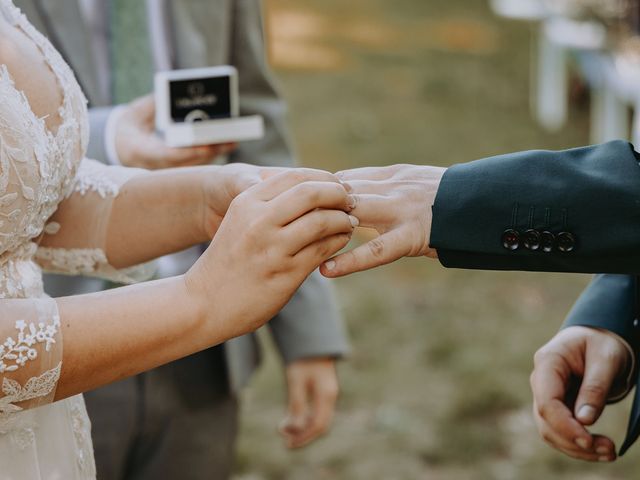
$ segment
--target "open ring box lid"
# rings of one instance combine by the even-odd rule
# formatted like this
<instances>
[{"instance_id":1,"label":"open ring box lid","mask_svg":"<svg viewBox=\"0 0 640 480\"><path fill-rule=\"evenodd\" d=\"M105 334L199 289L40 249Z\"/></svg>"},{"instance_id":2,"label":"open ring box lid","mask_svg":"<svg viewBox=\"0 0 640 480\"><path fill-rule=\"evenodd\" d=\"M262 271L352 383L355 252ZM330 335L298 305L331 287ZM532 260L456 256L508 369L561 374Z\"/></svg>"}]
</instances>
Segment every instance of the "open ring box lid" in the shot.
<instances>
[{"instance_id":1,"label":"open ring box lid","mask_svg":"<svg viewBox=\"0 0 640 480\"><path fill-rule=\"evenodd\" d=\"M185 147L218 144L260 139L264 134L264 121L260 115L239 117L238 75L237 70L232 65L158 72L155 76L156 129L170 147Z\"/></svg>"}]
</instances>

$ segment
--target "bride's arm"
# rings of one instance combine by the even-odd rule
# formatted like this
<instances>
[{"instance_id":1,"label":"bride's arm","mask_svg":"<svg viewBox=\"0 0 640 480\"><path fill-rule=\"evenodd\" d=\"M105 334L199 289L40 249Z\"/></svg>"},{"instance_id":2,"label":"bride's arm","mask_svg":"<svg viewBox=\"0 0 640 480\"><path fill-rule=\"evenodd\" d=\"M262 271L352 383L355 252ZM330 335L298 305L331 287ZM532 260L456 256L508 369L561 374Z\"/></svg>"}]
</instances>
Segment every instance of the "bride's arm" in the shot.
<instances>
[{"instance_id":1,"label":"bride's arm","mask_svg":"<svg viewBox=\"0 0 640 480\"><path fill-rule=\"evenodd\" d=\"M94 295L57 299L31 297L41 293L41 271L30 261L33 244L27 240L40 235L43 207L57 198L59 186L47 184L49 164L38 157L44 154L23 126L24 98L8 83L0 84L0 276L0 424L4 425L6 416L25 408L31 408L107 383L257 328L281 308L308 274L323 260L346 244L353 228L345 211L350 203L343 186L332 175L321 172L285 172L258 184L236 197L208 250L185 276ZM180 177L156 179L143 172L132 177L129 170L105 169L87 161L78 176L65 182L68 196L46 226L46 234L37 255L40 263L71 273L117 273L107 258L119 269L199 239L197 221L188 215L193 198ZM204 214L211 222L200 230L216 229L219 217ZM212 189L213 193L226 193L226 189ZM217 200L205 206L219 206Z\"/></svg>"},{"instance_id":2,"label":"bride's arm","mask_svg":"<svg viewBox=\"0 0 640 480\"><path fill-rule=\"evenodd\" d=\"M280 310L303 281L321 262L347 244L356 222L346 212L351 202L343 186L330 175L322 172L299 172L291 171L275 176L247 190L233 201L211 245L189 272L183 276L131 286L95 294L57 299L0 300L0 334L10 331L12 323L29 317L29 325L16 327L24 332L42 325L43 331L26 340L14 334L19 344L33 347L33 356L11 371L0 371L4 397L0 396L0 413L36 406L54 399L60 399L122 378L203 349L227 339L255 330Z\"/></svg>"},{"instance_id":3,"label":"bride's arm","mask_svg":"<svg viewBox=\"0 0 640 480\"><path fill-rule=\"evenodd\" d=\"M128 277L121 270L211 239L232 199L251 185L259 182L261 169L247 165L209 166L151 172L120 167L108 167L91 160L85 160L71 186L69 194L49 221L37 254L38 261L48 270L66 273L96 275L126 281Z\"/></svg>"}]
</instances>

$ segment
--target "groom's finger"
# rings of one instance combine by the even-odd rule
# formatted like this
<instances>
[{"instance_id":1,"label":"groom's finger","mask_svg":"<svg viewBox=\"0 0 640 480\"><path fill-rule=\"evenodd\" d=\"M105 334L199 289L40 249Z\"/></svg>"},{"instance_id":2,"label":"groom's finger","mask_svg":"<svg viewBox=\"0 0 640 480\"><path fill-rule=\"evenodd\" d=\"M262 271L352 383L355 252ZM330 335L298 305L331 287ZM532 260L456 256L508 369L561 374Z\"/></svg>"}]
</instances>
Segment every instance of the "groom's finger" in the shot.
<instances>
[{"instance_id":1,"label":"groom's finger","mask_svg":"<svg viewBox=\"0 0 640 480\"><path fill-rule=\"evenodd\" d=\"M598 455L598 461L612 461L616 459L617 455L615 443L610 438L603 435L594 435L593 449Z\"/></svg>"},{"instance_id":2,"label":"groom's finger","mask_svg":"<svg viewBox=\"0 0 640 480\"><path fill-rule=\"evenodd\" d=\"M536 408L536 413L549 428L568 442L586 450L592 447L593 438L585 428L574 418L573 413L564 402L568 387L571 371L559 354L537 354L535 368L530 378L530 382Z\"/></svg>"},{"instance_id":3,"label":"groom's finger","mask_svg":"<svg viewBox=\"0 0 640 480\"><path fill-rule=\"evenodd\" d=\"M619 358L614 355L607 355L608 352L594 349L587 349L585 361L585 372L575 404L575 414L577 419L584 425L592 425L600 416L606 404L608 396L614 381L621 367Z\"/></svg>"},{"instance_id":4,"label":"groom's finger","mask_svg":"<svg viewBox=\"0 0 640 480\"><path fill-rule=\"evenodd\" d=\"M354 206L350 213L359 219L361 227L376 228L382 226L391 224L396 220L397 210L395 209L394 200L388 198L380 195L370 194L357 194L351 194Z\"/></svg>"},{"instance_id":5,"label":"groom's finger","mask_svg":"<svg viewBox=\"0 0 640 480\"><path fill-rule=\"evenodd\" d=\"M582 460L596 462L611 461L616 460L615 447L612 441L606 437L599 435L593 435L593 440L591 444L588 448L583 448L552 429L550 425L538 415L537 406L534 401L534 418L536 422L539 433L546 443L556 449L574 458Z\"/></svg>"},{"instance_id":6,"label":"groom's finger","mask_svg":"<svg viewBox=\"0 0 640 480\"><path fill-rule=\"evenodd\" d=\"M581 447L570 439L565 438L562 433L555 430L553 428L548 422L539 415L537 404L534 401L533 410L534 418L539 434L544 441L551 446L565 453L575 457L578 453L583 455L585 457L593 453L593 444L589 445L586 449Z\"/></svg>"},{"instance_id":7,"label":"groom's finger","mask_svg":"<svg viewBox=\"0 0 640 480\"><path fill-rule=\"evenodd\" d=\"M291 169L290 168L280 167L261 167L260 170L260 176L262 180L266 180L276 175L287 171Z\"/></svg>"},{"instance_id":8,"label":"groom's finger","mask_svg":"<svg viewBox=\"0 0 640 480\"><path fill-rule=\"evenodd\" d=\"M396 167L390 166L385 167L366 167L347 170L337 172L336 176L345 182L358 181L358 180L373 181L377 181L390 178L395 172Z\"/></svg>"},{"instance_id":9,"label":"groom's finger","mask_svg":"<svg viewBox=\"0 0 640 480\"><path fill-rule=\"evenodd\" d=\"M400 230L393 230L382 235L352 250L337 256L329 260L322 265L320 270L323 275L330 278L338 277L372 268L394 262L405 255L404 237L407 233Z\"/></svg>"},{"instance_id":10,"label":"groom's finger","mask_svg":"<svg viewBox=\"0 0 640 480\"><path fill-rule=\"evenodd\" d=\"M351 181L345 181L344 184L348 186L353 194L359 195L363 194L367 194L388 195L392 186L390 181L384 181L358 180L353 180Z\"/></svg>"}]
</instances>

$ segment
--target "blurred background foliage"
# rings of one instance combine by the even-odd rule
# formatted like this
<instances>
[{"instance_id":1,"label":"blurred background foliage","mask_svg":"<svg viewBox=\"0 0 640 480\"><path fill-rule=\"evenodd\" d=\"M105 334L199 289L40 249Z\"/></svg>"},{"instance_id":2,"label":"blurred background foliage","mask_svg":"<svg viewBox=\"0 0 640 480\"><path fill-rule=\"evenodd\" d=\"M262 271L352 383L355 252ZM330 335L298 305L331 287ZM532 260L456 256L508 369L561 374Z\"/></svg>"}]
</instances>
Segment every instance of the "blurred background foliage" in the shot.
<instances>
[{"instance_id":1,"label":"blurred background foliage","mask_svg":"<svg viewBox=\"0 0 640 480\"><path fill-rule=\"evenodd\" d=\"M334 282L352 339L352 355L338 367L343 388L334 427L328 436L304 450L289 453L275 433L284 412L284 383L274 350L267 345L265 365L245 395L235 480L244 480L547 479L629 479L640 469L640 446L613 465L588 464L572 460L550 449L538 438L531 415L531 397L528 382L534 351L553 335L589 277L581 275L482 272L447 270L431 260L413 259ZM397 163L452 164L501 153L534 148L566 148L588 143L588 100L576 87L569 125L557 134L544 133L531 118L529 107L531 43L535 40L528 25L494 18L485 0L266 0L272 61L289 103L296 144L302 165L332 170ZM624 437L630 400L611 408L595 430L612 434L617 443Z\"/></svg>"}]
</instances>

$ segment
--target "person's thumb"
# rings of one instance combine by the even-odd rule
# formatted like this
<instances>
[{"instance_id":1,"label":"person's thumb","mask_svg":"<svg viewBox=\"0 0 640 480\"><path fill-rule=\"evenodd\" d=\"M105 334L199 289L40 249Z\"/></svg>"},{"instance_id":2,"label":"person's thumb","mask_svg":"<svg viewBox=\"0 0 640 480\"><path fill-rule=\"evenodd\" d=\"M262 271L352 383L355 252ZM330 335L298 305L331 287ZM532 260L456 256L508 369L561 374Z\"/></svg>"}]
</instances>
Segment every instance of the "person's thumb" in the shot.
<instances>
[{"instance_id":1,"label":"person's thumb","mask_svg":"<svg viewBox=\"0 0 640 480\"><path fill-rule=\"evenodd\" d=\"M619 373L624 360L617 355L610 355L610 352L591 348L586 350L585 363L585 373L575 403L575 416L578 421L584 425L591 425L597 421L601 414L605 406L612 386L616 378Z\"/></svg>"}]
</instances>

